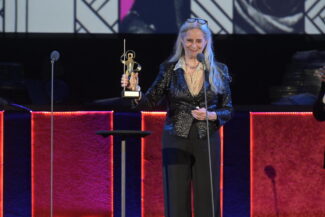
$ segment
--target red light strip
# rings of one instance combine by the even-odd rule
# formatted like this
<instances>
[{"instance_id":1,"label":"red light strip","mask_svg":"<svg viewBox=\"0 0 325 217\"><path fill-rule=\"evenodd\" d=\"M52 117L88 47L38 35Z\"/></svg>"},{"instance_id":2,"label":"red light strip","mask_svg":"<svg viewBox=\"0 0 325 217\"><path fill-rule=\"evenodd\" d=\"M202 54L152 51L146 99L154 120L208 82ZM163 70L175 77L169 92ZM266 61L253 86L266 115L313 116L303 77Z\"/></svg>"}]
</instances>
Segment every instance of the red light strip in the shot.
<instances>
[{"instance_id":1,"label":"red light strip","mask_svg":"<svg viewBox=\"0 0 325 217\"><path fill-rule=\"evenodd\" d=\"M63 115L65 116L74 115L78 115L95 114L102 114L109 113L106 111L71 111L73 112L69 111L65 111L63 112L54 112L54 115L58 116L59 114L59 116ZM43 111L45 112L30 112L33 114L41 114L49 116L51 115L51 112ZM111 111L108 112L110 113L114 113Z\"/></svg>"},{"instance_id":2,"label":"red light strip","mask_svg":"<svg viewBox=\"0 0 325 217\"><path fill-rule=\"evenodd\" d=\"M141 203L141 217L144 217L144 206L143 202L144 192L144 186L143 182L144 178L144 159L143 161L144 155L144 151L145 141L143 137L141 139L141 186L140 184L141 190L141 199L140 197ZM141 131L145 130L144 123L144 112L141 112Z\"/></svg>"},{"instance_id":3,"label":"red light strip","mask_svg":"<svg viewBox=\"0 0 325 217\"><path fill-rule=\"evenodd\" d=\"M38 112L31 112L31 216L33 217L35 216L34 203L35 199L34 201L34 141L35 143L34 134L34 114Z\"/></svg>"},{"instance_id":4,"label":"red light strip","mask_svg":"<svg viewBox=\"0 0 325 217\"><path fill-rule=\"evenodd\" d=\"M220 216L223 217L223 188L224 170L224 129L222 126L219 131L220 137Z\"/></svg>"},{"instance_id":5,"label":"red light strip","mask_svg":"<svg viewBox=\"0 0 325 217\"><path fill-rule=\"evenodd\" d=\"M253 194L253 186L254 182L253 177L253 154L254 144L253 137L254 139L253 130L253 119L255 114L256 116L256 113L251 112L250 113L250 217L253 217ZM259 113L257 113L257 114L261 114ZM265 116L265 113L264 114Z\"/></svg>"},{"instance_id":6,"label":"red light strip","mask_svg":"<svg viewBox=\"0 0 325 217\"><path fill-rule=\"evenodd\" d=\"M0 173L0 217L3 217L3 211L4 213L3 206L3 191L4 193L3 184L3 154L4 148L3 144L4 138L4 113L2 110L0 113L0 123L1 127L0 138L0 166L1 164Z\"/></svg>"},{"instance_id":7,"label":"red light strip","mask_svg":"<svg viewBox=\"0 0 325 217\"><path fill-rule=\"evenodd\" d=\"M110 170L111 171L109 175L111 178L112 176L111 187L110 192L112 196L111 204L112 212L110 216L113 217L114 215L114 187L113 189L114 183L114 149L113 140L113 136L110 136L110 151L111 155L110 164L111 165ZM113 117L114 112L110 112L109 115L110 122L109 125L109 129L112 130L114 129Z\"/></svg>"},{"instance_id":8,"label":"red light strip","mask_svg":"<svg viewBox=\"0 0 325 217\"><path fill-rule=\"evenodd\" d=\"M312 112L250 112L250 116L252 117L252 115L300 115L305 116L312 115Z\"/></svg>"},{"instance_id":9,"label":"red light strip","mask_svg":"<svg viewBox=\"0 0 325 217\"><path fill-rule=\"evenodd\" d=\"M144 153L145 141L143 137L141 139L141 199L140 197L141 203L141 217L144 217L144 186L143 181L144 183ZM144 123L144 112L141 112L141 131L145 130Z\"/></svg>"}]
</instances>

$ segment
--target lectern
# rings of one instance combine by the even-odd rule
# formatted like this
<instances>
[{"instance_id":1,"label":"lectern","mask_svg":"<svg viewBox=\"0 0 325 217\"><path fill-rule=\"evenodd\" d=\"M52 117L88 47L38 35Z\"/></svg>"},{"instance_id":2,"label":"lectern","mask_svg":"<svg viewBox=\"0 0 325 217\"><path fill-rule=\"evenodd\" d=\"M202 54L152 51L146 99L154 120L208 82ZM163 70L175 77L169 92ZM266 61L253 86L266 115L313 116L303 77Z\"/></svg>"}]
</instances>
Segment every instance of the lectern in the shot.
<instances>
[{"instance_id":1,"label":"lectern","mask_svg":"<svg viewBox=\"0 0 325 217\"><path fill-rule=\"evenodd\" d=\"M125 207L126 209L125 202L125 193L126 175L125 177L126 170L125 166L126 158L126 139L129 138L139 138L144 137L151 134L151 132L149 131L126 130L115 130L111 131L107 130L103 130L101 131L97 131L96 134L105 137L107 137L111 135L113 136L117 136L122 139L121 140L121 217L125 217Z\"/></svg>"}]
</instances>

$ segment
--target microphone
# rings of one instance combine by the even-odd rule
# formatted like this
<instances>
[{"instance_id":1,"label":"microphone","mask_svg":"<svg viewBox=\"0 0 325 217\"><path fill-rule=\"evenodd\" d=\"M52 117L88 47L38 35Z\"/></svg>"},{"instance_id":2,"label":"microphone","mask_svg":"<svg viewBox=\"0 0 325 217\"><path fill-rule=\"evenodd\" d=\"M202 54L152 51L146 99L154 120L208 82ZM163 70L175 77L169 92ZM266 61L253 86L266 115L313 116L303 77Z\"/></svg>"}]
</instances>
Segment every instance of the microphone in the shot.
<instances>
[{"instance_id":1,"label":"microphone","mask_svg":"<svg viewBox=\"0 0 325 217\"><path fill-rule=\"evenodd\" d=\"M55 62L59 60L60 56L60 53L56 50L55 50L51 52L50 57L51 61Z\"/></svg>"},{"instance_id":2,"label":"microphone","mask_svg":"<svg viewBox=\"0 0 325 217\"><path fill-rule=\"evenodd\" d=\"M200 63L205 64L205 57L203 53L198 53L196 59L197 57L197 59Z\"/></svg>"},{"instance_id":3,"label":"microphone","mask_svg":"<svg viewBox=\"0 0 325 217\"><path fill-rule=\"evenodd\" d=\"M206 72L207 74L206 69L207 69L205 61L205 57L203 53L198 53L196 57L199 62L202 63L205 74Z\"/></svg>"}]
</instances>

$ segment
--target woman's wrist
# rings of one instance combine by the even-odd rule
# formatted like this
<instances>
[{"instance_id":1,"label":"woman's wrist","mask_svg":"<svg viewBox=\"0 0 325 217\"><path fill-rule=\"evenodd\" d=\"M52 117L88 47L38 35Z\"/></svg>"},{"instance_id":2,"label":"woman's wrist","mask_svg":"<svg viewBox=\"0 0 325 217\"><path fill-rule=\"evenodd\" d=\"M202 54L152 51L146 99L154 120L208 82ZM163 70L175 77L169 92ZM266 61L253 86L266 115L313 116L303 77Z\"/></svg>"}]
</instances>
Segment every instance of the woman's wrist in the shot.
<instances>
[{"instance_id":1,"label":"woman's wrist","mask_svg":"<svg viewBox=\"0 0 325 217\"><path fill-rule=\"evenodd\" d=\"M213 121L217 120L217 116L216 112L208 112L208 120Z\"/></svg>"},{"instance_id":2,"label":"woman's wrist","mask_svg":"<svg viewBox=\"0 0 325 217\"><path fill-rule=\"evenodd\" d=\"M139 97L135 99L134 100L137 105L138 104L142 97L141 87L138 85L137 84L136 91L139 91Z\"/></svg>"}]
</instances>

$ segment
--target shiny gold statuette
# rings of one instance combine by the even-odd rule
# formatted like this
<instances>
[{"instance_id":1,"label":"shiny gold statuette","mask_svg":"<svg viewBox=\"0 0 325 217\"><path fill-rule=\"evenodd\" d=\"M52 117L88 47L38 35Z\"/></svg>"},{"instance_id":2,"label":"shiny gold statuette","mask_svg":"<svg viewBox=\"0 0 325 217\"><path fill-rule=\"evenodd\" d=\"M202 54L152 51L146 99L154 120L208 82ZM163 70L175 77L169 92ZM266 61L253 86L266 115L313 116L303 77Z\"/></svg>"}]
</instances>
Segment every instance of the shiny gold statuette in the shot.
<instances>
[{"instance_id":1,"label":"shiny gold statuette","mask_svg":"<svg viewBox=\"0 0 325 217\"><path fill-rule=\"evenodd\" d=\"M123 65L124 63L124 72L126 75L128 79L135 73L139 73L140 70L141 72L141 65L135 61L134 62L135 56L136 56L134 51L132 50L127 50L129 51L125 51L121 57L121 61ZM122 97L129 98L139 98L140 96L140 90L134 90L136 91L128 90L124 87L122 93Z\"/></svg>"}]
</instances>

